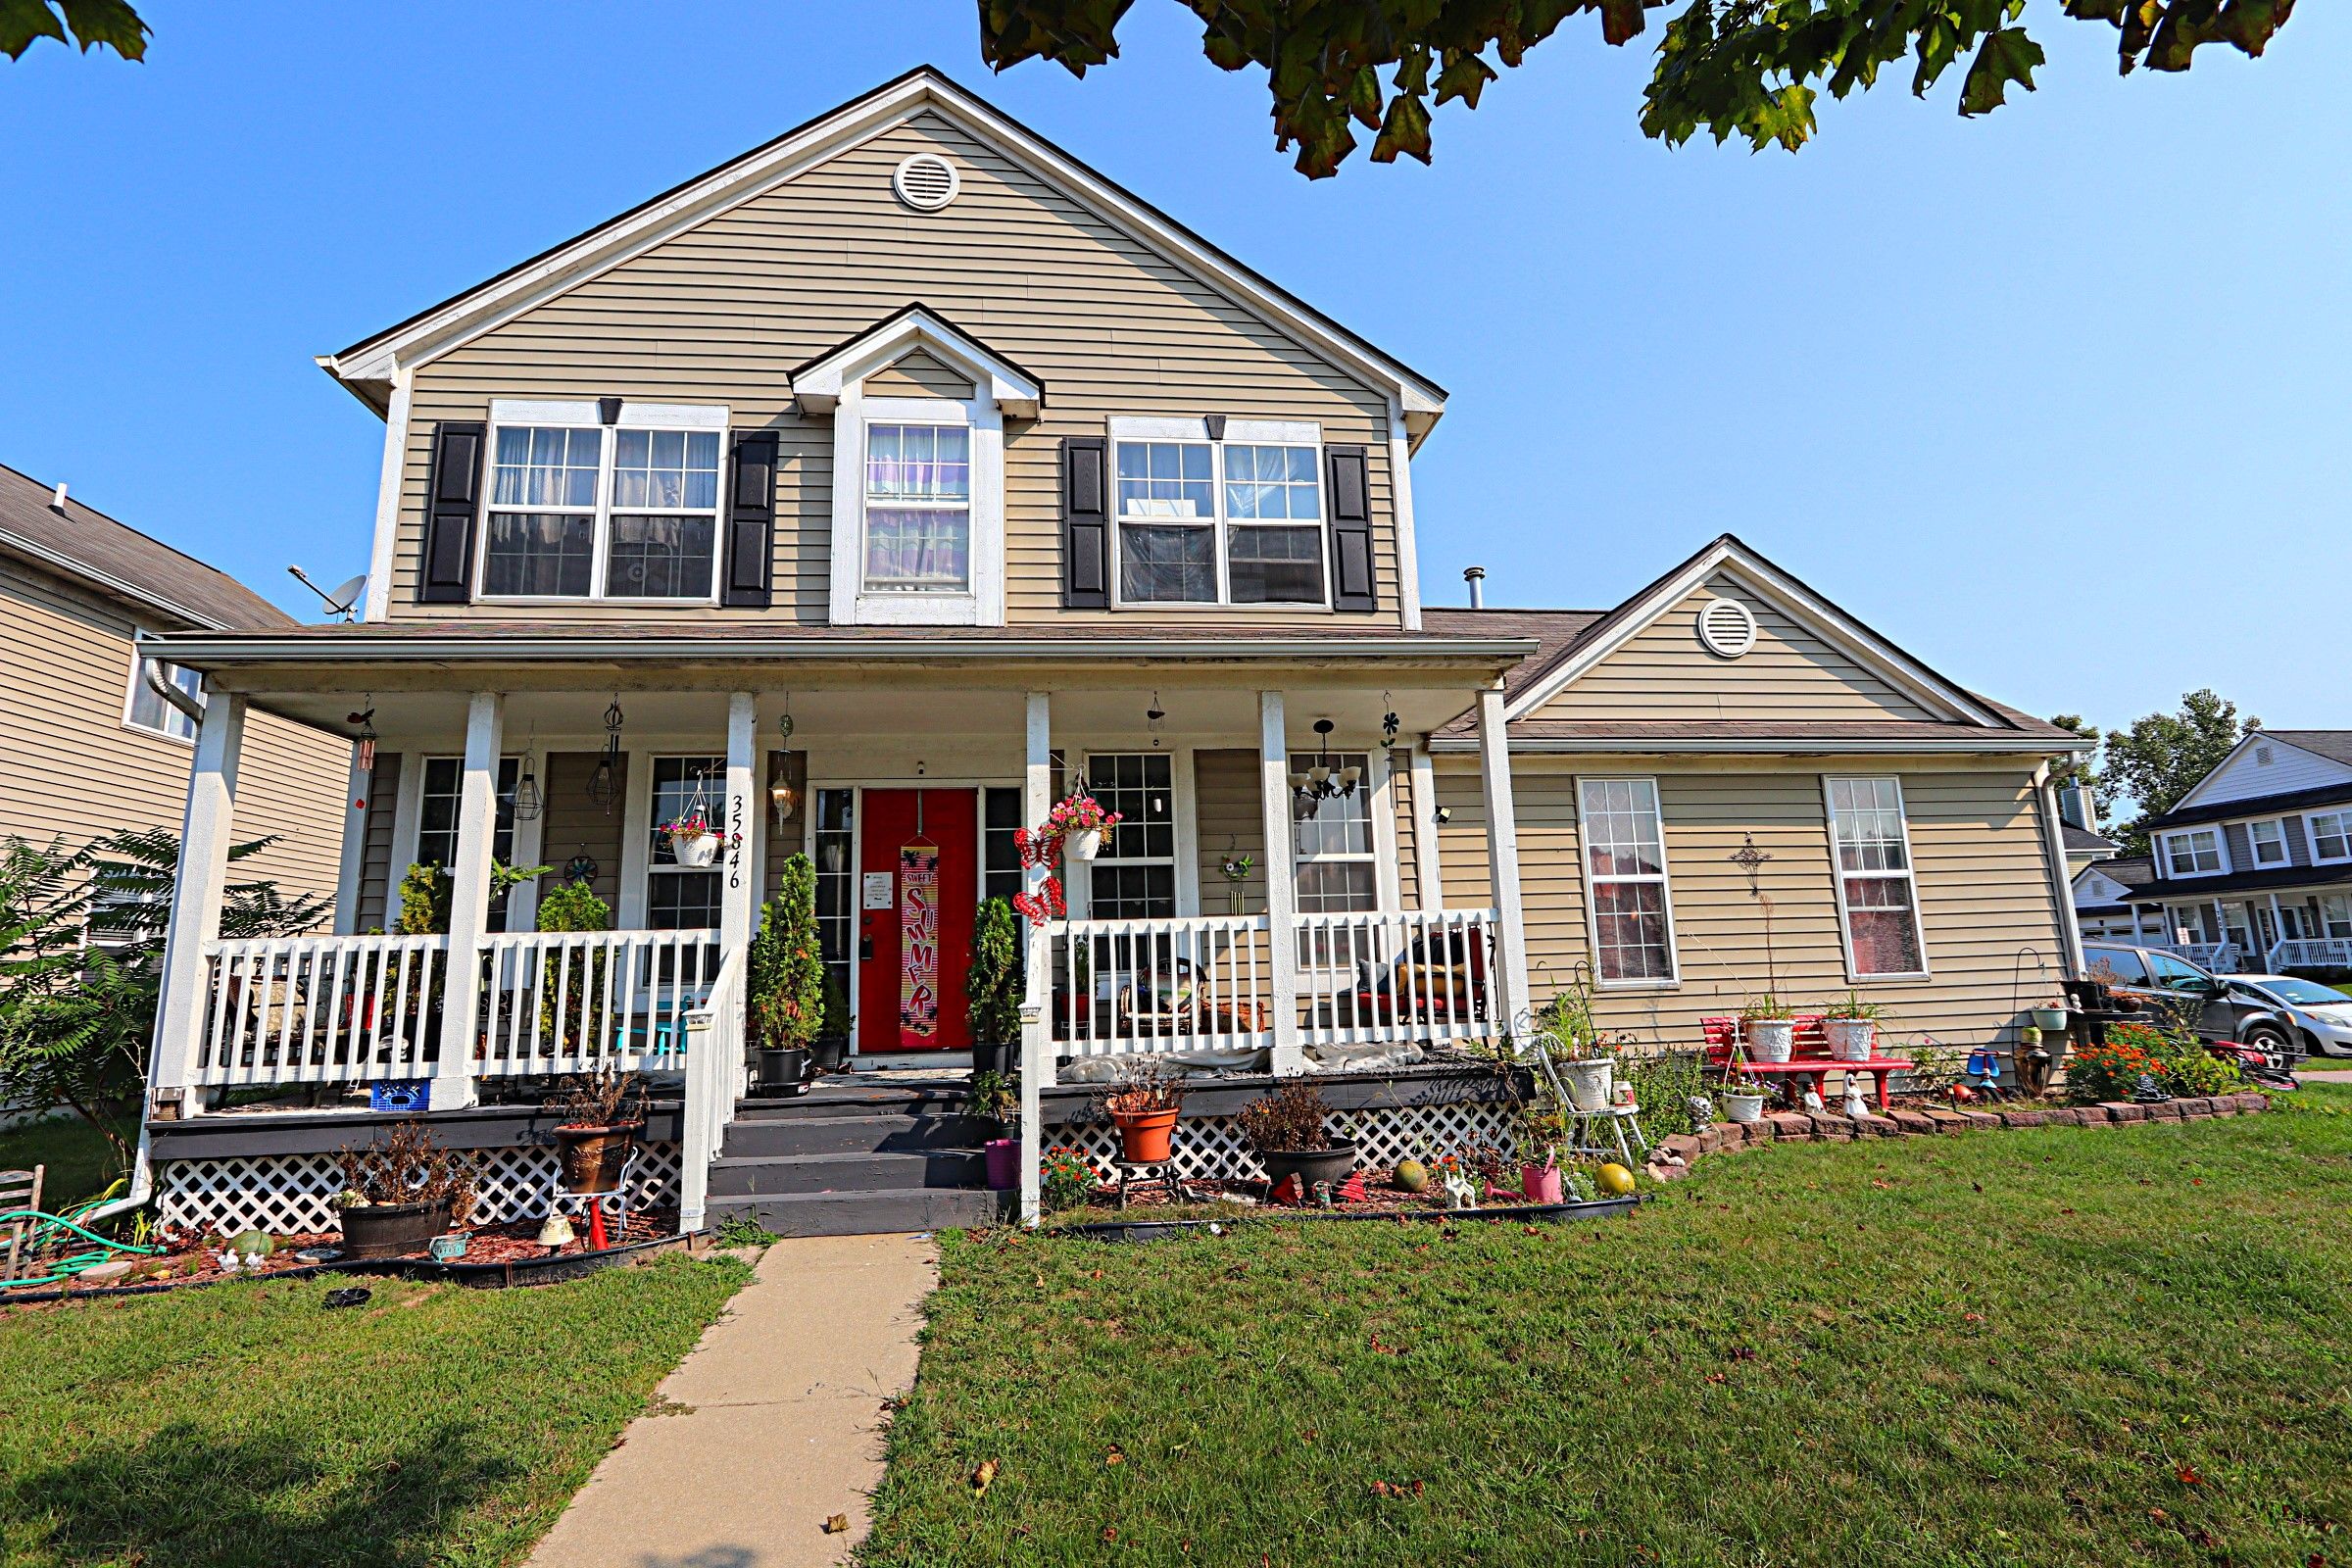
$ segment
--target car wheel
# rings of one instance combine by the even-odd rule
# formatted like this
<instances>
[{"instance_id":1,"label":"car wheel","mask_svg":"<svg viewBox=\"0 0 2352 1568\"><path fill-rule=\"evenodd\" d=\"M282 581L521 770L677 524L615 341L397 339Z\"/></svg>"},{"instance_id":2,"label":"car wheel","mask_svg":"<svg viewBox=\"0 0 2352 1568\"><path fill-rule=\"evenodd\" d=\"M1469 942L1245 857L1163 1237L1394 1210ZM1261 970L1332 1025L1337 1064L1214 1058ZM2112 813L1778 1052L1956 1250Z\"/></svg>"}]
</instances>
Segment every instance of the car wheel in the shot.
<instances>
[{"instance_id":1,"label":"car wheel","mask_svg":"<svg viewBox=\"0 0 2352 1568\"><path fill-rule=\"evenodd\" d=\"M2293 1050L2289 1037L2276 1026L2267 1024L2252 1027L2242 1034L2241 1043L2269 1053L2283 1054Z\"/></svg>"}]
</instances>

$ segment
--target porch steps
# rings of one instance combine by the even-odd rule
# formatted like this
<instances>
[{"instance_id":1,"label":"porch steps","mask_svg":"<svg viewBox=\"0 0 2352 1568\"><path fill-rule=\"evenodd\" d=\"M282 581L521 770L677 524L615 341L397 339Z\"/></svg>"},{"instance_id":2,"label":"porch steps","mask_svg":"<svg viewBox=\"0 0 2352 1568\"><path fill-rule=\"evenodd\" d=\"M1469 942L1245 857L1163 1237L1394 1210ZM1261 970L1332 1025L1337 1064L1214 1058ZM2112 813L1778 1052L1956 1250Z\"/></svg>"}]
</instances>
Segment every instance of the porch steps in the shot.
<instances>
[{"instance_id":1,"label":"porch steps","mask_svg":"<svg viewBox=\"0 0 2352 1568\"><path fill-rule=\"evenodd\" d=\"M713 1226L742 1216L783 1236L880 1234L993 1223L1005 1216L1007 1195L986 1190L983 1143L998 1132L995 1122L959 1114L960 1085L817 1088L798 1099L755 1099L742 1102L710 1171L707 1213Z\"/></svg>"}]
</instances>

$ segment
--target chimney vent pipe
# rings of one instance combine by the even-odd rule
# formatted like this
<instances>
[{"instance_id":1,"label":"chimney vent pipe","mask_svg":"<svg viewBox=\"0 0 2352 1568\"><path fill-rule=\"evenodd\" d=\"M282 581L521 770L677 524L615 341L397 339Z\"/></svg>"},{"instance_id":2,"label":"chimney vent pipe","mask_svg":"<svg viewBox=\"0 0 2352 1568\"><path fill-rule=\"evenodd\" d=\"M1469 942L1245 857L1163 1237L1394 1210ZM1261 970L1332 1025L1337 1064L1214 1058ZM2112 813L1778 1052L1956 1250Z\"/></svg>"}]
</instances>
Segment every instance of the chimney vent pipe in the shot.
<instances>
[{"instance_id":1,"label":"chimney vent pipe","mask_svg":"<svg viewBox=\"0 0 2352 1568\"><path fill-rule=\"evenodd\" d=\"M1483 583L1487 572L1483 566L1473 565L1464 570L1463 575L1468 587L1469 603L1471 610L1483 609Z\"/></svg>"},{"instance_id":2,"label":"chimney vent pipe","mask_svg":"<svg viewBox=\"0 0 2352 1568\"><path fill-rule=\"evenodd\" d=\"M50 504L51 510L61 515L65 514L67 507L68 484L62 481L56 485Z\"/></svg>"}]
</instances>

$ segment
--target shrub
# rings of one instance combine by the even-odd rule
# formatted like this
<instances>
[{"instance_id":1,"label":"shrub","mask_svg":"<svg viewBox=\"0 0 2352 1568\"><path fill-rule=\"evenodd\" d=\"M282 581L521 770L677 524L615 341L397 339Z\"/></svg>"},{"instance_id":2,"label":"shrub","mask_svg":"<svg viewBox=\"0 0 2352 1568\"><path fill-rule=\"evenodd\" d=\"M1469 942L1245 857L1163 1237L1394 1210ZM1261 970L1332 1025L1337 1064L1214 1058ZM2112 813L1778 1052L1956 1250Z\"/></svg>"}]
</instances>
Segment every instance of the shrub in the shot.
<instances>
[{"instance_id":1,"label":"shrub","mask_svg":"<svg viewBox=\"0 0 2352 1568\"><path fill-rule=\"evenodd\" d=\"M451 873L436 863L412 863L398 885L399 915L397 923L398 935L426 935L446 933L449 929L453 883Z\"/></svg>"},{"instance_id":2,"label":"shrub","mask_svg":"<svg viewBox=\"0 0 2352 1568\"><path fill-rule=\"evenodd\" d=\"M1007 1044L1020 1039L1021 975L1020 933L1012 906L1002 898L990 898L979 904L965 982L970 1031L975 1043Z\"/></svg>"},{"instance_id":3,"label":"shrub","mask_svg":"<svg viewBox=\"0 0 2352 1568\"><path fill-rule=\"evenodd\" d=\"M759 1047L774 1050L806 1049L823 1029L825 975L815 912L815 876L811 860L803 853L789 857L780 875L777 895L765 906L748 956L747 988L750 1014Z\"/></svg>"},{"instance_id":4,"label":"shrub","mask_svg":"<svg viewBox=\"0 0 2352 1568\"><path fill-rule=\"evenodd\" d=\"M1311 1081L1295 1078L1273 1093L1250 1103L1238 1117L1242 1132L1255 1151L1287 1152L1321 1151L1331 1146L1323 1123L1330 1110Z\"/></svg>"},{"instance_id":5,"label":"shrub","mask_svg":"<svg viewBox=\"0 0 2352 1568\"><path fill-rule=\"evenodd\" d=\"M2089 1101L2129 1100L2143 1073L2174 1096L2211 1096L2241 1088L2244 1080L2234 1064L2211 1055L2194 1032L2184 1027L2125 1024L2110 1027L2105 1045L2077 1049L2067 1063L2069 1087L2078 1098Z\"/></svg>"},{"instance_id":6,"label":"shrub","mask_svg":"<svg viewBox=\"0 0 2352 1568\"><path fill-rule=\"evenodd\" d=\"M1620 1056L1617 1074L1620 1081L1631 1085L1641 1113L1635 1119L1653 1148L1666 1138L1699 1130L1688 1102L1691 1096L1710 1092L1705 1080L1703 1053L1677 1052L1656 1054Z\"/></svg>"}]
</instances>

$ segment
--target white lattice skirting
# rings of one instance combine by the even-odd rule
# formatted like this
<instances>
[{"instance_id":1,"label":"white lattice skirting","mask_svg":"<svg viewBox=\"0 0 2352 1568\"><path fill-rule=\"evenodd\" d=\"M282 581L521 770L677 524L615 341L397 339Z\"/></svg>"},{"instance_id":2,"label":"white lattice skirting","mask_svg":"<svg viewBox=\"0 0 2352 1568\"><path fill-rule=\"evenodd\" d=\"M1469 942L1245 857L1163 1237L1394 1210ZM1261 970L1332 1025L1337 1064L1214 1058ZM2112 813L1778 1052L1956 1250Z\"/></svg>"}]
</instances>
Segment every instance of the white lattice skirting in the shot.
<instances>
[{"instance_id":1,"label":"white lattice skirting","mask_svg":"<svg viewBox=\"0 0 2352 1568\"><path fill-rule=\"evenodd\" d=\"M1515 1106L1507 1102L1462 1102L1433 1105L1334 1111L1326 1123L1333 1136L1356 1141L1361 1164L1371 1168L1390 1166L1409 1156L1430 1157L1482 1142L1496 1147L1508 1157L1513 1153ZM1235 1116L1204 1116L1178 1120L1171 1148L1180 1172L1191 1179L1263 1180L1265 1172L1248 1147ZM1092 1157L1101 1173L1107 1175L1120 1148L1116 1129L1106 1122L1048 1124L1045 1130L1048 1147L1071 1147Z\"/></svg>"},{"instance_id":2,"label":"white lattice skirting","mask_svg":"<svg viewBox=\"0 0 2352 1568\"><path fill-rule=\"evenodd\" d=\"M295 1154L207 1157L157 1162L156 1177L160 1219L167 1224L228 1234L254 1228L279 1235L329 1232L336 1227L331 1204L343 1185L336 1156L332 1152ZM553 1148L520 1147L458 1152L474 1167L478 1193L471 1222L486 1225L544 1216L559 1171ZM679 1147L674 1144L642 1145L635 1175L635 1206L674 1206L679 1197Z\"/></svg>"}]
</instances>

